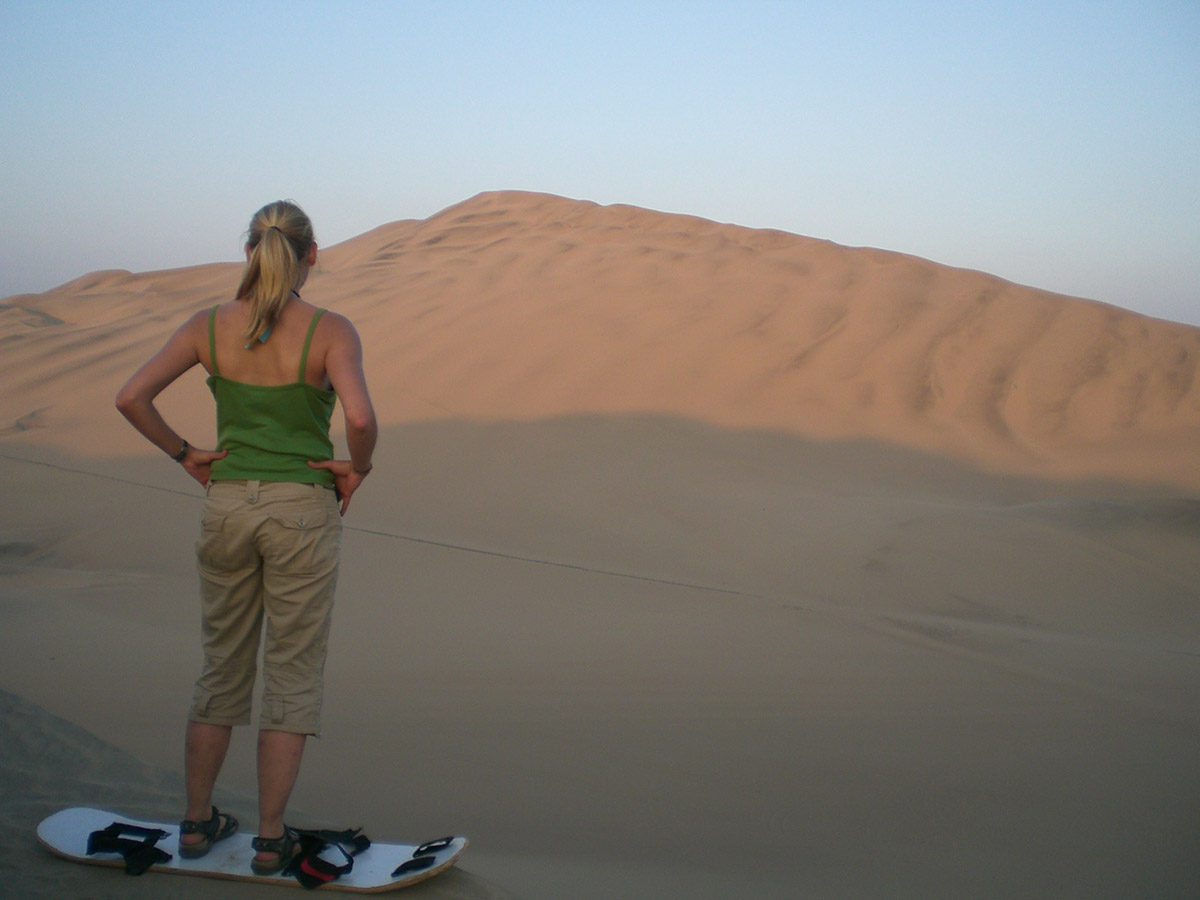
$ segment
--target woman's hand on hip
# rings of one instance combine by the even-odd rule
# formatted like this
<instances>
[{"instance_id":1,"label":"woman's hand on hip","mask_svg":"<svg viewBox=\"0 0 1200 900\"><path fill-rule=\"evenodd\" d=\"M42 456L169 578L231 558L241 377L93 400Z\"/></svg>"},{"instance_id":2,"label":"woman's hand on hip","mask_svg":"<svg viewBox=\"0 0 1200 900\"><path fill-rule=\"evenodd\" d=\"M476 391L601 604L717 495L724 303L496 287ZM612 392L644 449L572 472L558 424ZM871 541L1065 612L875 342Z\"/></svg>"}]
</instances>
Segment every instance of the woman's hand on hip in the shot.
<instances>
[{"instance_id":1,"label":"woman's hand on hip","mask_svg":"<svg viewBox=\"0 0 1200 900\"><path fill-rule=\"evenodd\" d=\"M354 471L351 460L330 460L308 461L310 468L328 470L333 474L335 482L335 490L340 503L340 513L344 516L348 508L352 496L365 479L367 474Z\"/></svg>"},{"instance_id":2,"label":"woman's hand on hip","mask_svg":"<svg viewBox=\"0 0 1200 900\"><path fill-rule=\"evenodd\" d=\"M228 454L227 450L219 451L205 450L189 446L181 464L188 474L196 480L203 486L207 486L211 476L211 465L213 461L223 458Z\"/></svg>"}]
</instances>

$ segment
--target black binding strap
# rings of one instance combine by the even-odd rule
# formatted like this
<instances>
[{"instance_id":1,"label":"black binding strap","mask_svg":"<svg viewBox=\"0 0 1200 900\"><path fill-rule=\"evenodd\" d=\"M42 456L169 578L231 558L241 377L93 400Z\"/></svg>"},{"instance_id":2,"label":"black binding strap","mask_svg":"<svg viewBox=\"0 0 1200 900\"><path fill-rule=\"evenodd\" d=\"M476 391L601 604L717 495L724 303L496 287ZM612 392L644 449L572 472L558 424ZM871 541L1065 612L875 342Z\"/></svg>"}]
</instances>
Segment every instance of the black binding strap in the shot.
<instances>
[{"instance_id":1,"label":"black binding strap","mask_svg":"<svg viewBox=\"0 0 1200 900\"><path fill-rule=\"evenodd\" d=\"M437 852L450 846L456 838L453 836L446 836L422 844L415 849L413 853L414 857Z\"/></svg>"},{"instance_id":2,"label":"black binding strap","mask_svg":"<svg viewBox=\"0 0 1200 900\"><path fill-rule=\"evenodd\" d=\"M454 836L448 836L421 844L413 852L411 858L400 864L392 873L393 878L412 872L429 868L435 864L436 858L433 854L450 846L454 840Z\"/></svg>"},{"instance_id":3,"label":"black binding strap","mask_svg":"<svg viewBox=\"0 0 1200 900\"><path fill-rule=\"evenodd\" d=\"M393 878L413 872L423 870L432 867L436 861L436 857L432 855L423 855L421 856L415 856L402 863L391 873Z\"/></svg>"},{"instance_id":4,"label":"black binding strap","mask_svg":"<svg viewBox=\"0 0 1200 900\"><path fill-rule=\"evenodd\" d=\"M119 822L114 822L105 828L91 833L88 838L87 855L99 853L118 853L125 859L125 872L131 875L141 875L152 865L169 861L172 856L154 845L169 835L167 831ZM139 841L126 836L141 837Z\"/></svg>"},{"instance_id":5,"label":"black binding strap","mask_svg":"<svg viewBox=\"0 0 1200 900\"><path fill-rule=\"evenodd\" d=\"M292 829L299 849L281 874L294 876L303 887L312 889L328 883L353 870L353 858L371 846L371 840L358 829L349 829L344 831ZM320 854L330 847L336 847L346 862L342 865L337 865L323 858Z\"/></svg>"}]
</instances>

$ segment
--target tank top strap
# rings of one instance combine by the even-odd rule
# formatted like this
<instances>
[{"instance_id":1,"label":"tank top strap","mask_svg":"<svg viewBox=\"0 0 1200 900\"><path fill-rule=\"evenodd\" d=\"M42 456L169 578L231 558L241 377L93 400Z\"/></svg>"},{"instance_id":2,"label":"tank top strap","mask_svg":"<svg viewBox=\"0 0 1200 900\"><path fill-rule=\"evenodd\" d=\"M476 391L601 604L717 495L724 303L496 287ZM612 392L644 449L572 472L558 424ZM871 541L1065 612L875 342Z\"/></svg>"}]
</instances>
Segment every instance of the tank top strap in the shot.
<instances>
[{"instance_id":1,"label":"tank top strap","mask_svg":"<svg viewBox=\"0 0 1200 900\"><path fill-rule=\"evenodd\" d=\"M314 333L319 320L326 311L324 308L318 308L311 319L303 346L300 358L298 380L301 384L306 383L306 376L307 360L312 339Z\"/></svg>"},{"instance_id":2,"label":"tank top strap","mask_svg":"<svg viewBox=\"0 0 1200 900\"><path fill-rule=\"evenodd\" d=\"M213 306L210 311L208 319L208 334L210 354L210 360L212 367L212 374L219 375L216 353L215 328L215 319L218 306Z\"/></svg>"}]
</instances>

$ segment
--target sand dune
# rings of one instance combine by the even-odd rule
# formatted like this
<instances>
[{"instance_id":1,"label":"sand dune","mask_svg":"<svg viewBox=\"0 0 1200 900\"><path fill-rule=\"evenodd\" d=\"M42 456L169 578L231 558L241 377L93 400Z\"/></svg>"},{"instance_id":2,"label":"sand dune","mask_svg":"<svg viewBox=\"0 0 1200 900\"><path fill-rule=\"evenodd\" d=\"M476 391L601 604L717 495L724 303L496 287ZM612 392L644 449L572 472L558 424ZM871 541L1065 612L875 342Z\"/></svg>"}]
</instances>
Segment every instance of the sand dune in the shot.
<instances>
[{"instance_id":1,"label":"sand dune","mask_svg":"<svg viewBox=\"0 0 1200 900\"><path fill-rule=\"evenodd\" d=\"M389 424L444 418L528 420L573 413L664 413L724 425L830 438L866 437L965 459L993 470L1073 477L1104 477L1200 487L1200 378L1200 329L1152 319L1090 301L1056 295L904 255L622 206L603 206L541 194L503 192L480 195L423 221L398 221L328 249L306 291L308 298L351 315L362 330L383 421ZM46 425L105 450L130 449L134 439L124 433L97 435L93 411L108 401L122 377L190 311L226 298L235 266L215 265L155 273L97 272L41 295L8 298L0 325L11 389L4 397L0 428L26 430Z\"/></svg>"},{"instance_id":2,"label":"sand dune","mask_svg":"<svg viewBox=\"0 0 1200 900\"><path fill-rule=\"evenodd\" d=\"M653 418L582 417L527 424L422 423L386 428L376 472L350 512L330 661L324 737L310 746L294 805L328 823L397 837L463 831L473 843L447 896L554 898L899 897L1190 898L1196 883L1200 661L1200 510L1195 502L1034 480L988 477L938 458L868 443L813 442ZM8 501L0 510L0 684L159 769L178 769L184 709L199 661L191 554L200 496L165 459L23 461L0 457ZM173 815L165 778L126 766L80 780L62 770L64 753L13 751L21 770L0 783L16 841L47 808L121 794L140 805L148 781L156 815ZM30 850L21 896L56 899L55 878L86 885L88 896L126 896L124 875L81 870ZM253 734L238 733L223 779L234 811L253 823ZM62 738L86 760L96 749L75 732Z\"/></svg>"},{"instance_id":3,"label":"sand dune","mask_svg":"<svg viewBox=\"0 0 1200 900\"><path fill-rule=\"evenodd\" d=\"M459 869L412 894L471 900L814 898L1056 897L1061 900L1192 899L1200 879L1200 604L1199 330L897 254L620 206L607 207L538 194L485 193L425 220L392 223L325 251L305 296L351 315L363 334L372 388L384 426L373 472L348 515L322 740L310 742L294 814L395 839L463 831L473 842ZM3 896L209 896L208 883L79 867L38 852L30 836L36 819L57 806L106 801L150 817L177 817L182 721L199 660L193 551L201 491L129 428L111 405L118 386L188 313L229 297L239 266L218 264L158 273L95 272L41 295L9 297L0 306L0 480L0 778ZM162 396L166 417L196 444L213 438L213 406L197 371ZM253 827L253 737L236 735L220 800ZM275 889L240 885L230 896L275 896Z\"/></svg>"}]
</instances>

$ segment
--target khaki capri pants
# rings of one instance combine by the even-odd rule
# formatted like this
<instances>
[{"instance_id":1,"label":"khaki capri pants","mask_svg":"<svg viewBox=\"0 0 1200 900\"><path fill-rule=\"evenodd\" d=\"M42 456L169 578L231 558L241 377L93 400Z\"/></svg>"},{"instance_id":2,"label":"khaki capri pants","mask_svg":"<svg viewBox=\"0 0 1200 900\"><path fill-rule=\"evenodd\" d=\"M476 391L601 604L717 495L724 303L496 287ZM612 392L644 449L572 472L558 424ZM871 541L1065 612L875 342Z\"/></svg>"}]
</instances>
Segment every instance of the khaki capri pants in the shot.
<instances>
[{"instance_id":1,"label":"khaki capri pants","mask_svg":"<svg viewBox=\"0 0 1200 900\"><path fill-rule=\"evenodd\" d=\"M195 688L189 720L218 725L249 724L260 640L263 645L264 688L259 728L315 735L319 734L324 668L340 554L342 524L335 492L325 486L286 482L220 481L209 484L203 513L201 535L196 546L201 595L204 666Z\"/></svg>"}]
</instances>

